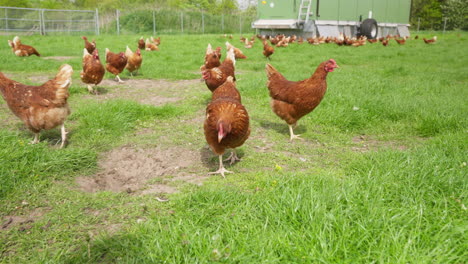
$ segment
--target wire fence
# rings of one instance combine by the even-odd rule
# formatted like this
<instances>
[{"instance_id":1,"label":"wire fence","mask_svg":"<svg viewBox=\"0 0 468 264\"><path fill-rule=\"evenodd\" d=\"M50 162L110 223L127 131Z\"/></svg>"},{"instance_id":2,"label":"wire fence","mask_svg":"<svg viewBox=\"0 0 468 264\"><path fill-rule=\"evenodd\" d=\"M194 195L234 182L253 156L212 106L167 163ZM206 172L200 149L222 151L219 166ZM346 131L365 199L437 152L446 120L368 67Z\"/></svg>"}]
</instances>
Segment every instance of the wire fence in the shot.
<instances>
[{"instance_id":1,"label":"wire fence","mask_svg":"<svg viewBox=\"0 0 468 264\"><path fill-rule=\"evenodd\" d=\"M93 11L87 10L68 10L46 9L21 8L11 7L0 7L0 31L9 32L24 32L28 34L53 34L66 32L70 33L75 32L93 32L99 35L98 14L97 10Z\"/></svg>"},{"instance_id":2,"label":"wire fence","mask_svg":"<svg viewBox=\"0 0 468 264\"><path fill-rule=\"evenodd\" d=\"M160 10L148 10L126 11L116 10L116 13L106 14L103 18L104 22L101 31L110 34L136 34L140 33L167 34L203 34L226 33L244 33L255 32L251 27L251 23L256 19L256 13L241 12L237 12L229 14L214 15L201 11Z\"/></svg>"},{"instance_id":3,"label":"wire fence","mask_svg":"<svg viewBox=\"0 0 468 264\"><path fill-rule=\"evenodd\" d=\"M210 34L223 33L230 34L235 33L246 34L256 31L251 28L251 24L256 18L256 13L241 11L228 14L215 15L202 11L158 10L119 10L101 15L97 10L64 10L4 7L0 7L0 32L10 33L15 32L22 32L28 34L72 34L93 33L97 35L102 34L137 34L141 33L166 34Z\"/></svg>"}]
</instances>

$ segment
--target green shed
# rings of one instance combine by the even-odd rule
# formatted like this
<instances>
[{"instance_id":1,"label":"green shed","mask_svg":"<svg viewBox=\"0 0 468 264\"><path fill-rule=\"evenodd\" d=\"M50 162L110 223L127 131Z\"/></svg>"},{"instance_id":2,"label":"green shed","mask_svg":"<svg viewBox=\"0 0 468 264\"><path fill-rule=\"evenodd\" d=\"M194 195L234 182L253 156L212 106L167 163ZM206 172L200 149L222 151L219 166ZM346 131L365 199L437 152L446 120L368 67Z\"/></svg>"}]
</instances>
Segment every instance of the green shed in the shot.
<instances>
[{"instance_id":1,"label":"green shed","mask_svg":"<svg viewBox=\"0 0 468 264\"><path fill-rule=\"evenodd\" d=\"M338 36L341 32L348 36L366 35L369 38L375 38L389 34L404 36L409 36L410 34L408 29L411 4L411 0L300 0L258 0L257 13L257 20L252 23L252 27L258 29L259 33L269 35L281 33L288 35L297 34L305 37L314 36Z\"/></svg>"}]
</instances>

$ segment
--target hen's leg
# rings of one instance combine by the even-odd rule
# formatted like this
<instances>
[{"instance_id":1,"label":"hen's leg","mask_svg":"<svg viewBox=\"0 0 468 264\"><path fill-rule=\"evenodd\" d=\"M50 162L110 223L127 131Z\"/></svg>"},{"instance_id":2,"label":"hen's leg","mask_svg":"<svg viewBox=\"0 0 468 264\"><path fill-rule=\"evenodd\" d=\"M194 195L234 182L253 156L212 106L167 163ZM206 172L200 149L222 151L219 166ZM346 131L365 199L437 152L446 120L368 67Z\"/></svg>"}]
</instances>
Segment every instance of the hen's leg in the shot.
<instances>
[{"instance_id":1,"label":"hen's leg","mask_svg":"<svg viewBox=\"0 0 468 264\"><path fill-rule=\"evenodd\" d=\"M294 139L298 139L302 140L304 139L300 138L300 135L295 135L293 132L293 125L289 125L288 123L290 134L290 141L292 141Z\"/></svg>"},{"instance_id":2,"label":"hen's leg","mask_svg":"<svg viewBox=\"0 0 468 264\"><path fill-rule=\"evenodd\" d=\"M222 155L219 155L219 161L220 165L218 170L214 172L210 172L209 174L220 174L225 178L224 172L225 173L234 173L231 171L229 171L224 168L223 164Z\"/></svg>"},{"instance_id":3,"label":"hen's leg","mask_svg":"<svg viewBox=\"0 0 468 264\"><path fill-rule=\"evenodd\" d=\"M88 84L87 87L89 93L94 94L95 92L91 86L91 85Z\"/></svg>"},{"instance_id":4,"label":"hen's leg","mask_svg":"<svg viewBox=\"0 0 468 264\"><path fill-rule=\"evenodd\" d=\"M30 142L30 144L35 144L39 143L39 133L34 133L34 137L33 141Z\"/></svg>"},{"instance_id":5,"label":"hen's leg","mask_svg":"<svg viewBox=\"0 0 468 264\"><path fill-rule=\"evenodd\" d=\"M64 148L63 147L65 143L67 138L66 135L69 133L67 132L66 132L64 124L62 124L61 129L61 134L62 142L60 148Z\"/></svg>"},{"instance_id":6,"label":"hen's leg","mask_svg":"<svg viewBox=\"0 0 468 264\"><path fill-rule=\"evenodd\" d=\"M241 160L237 155L235 151L236 150L232 150L232 151L229 157L223 161L230 161L230 165L232 165L235 161L239 161Z\"/></svg>"},{"instance_id":7,"label":"hen's leg","mask_svg":"<svg viewBox=\"0 0 468 264\"><path fill-rule=\"evenodd\" d=\"M120 79L119 75L116 75L116 79L117 79L119 83L125 83Z\"/></svg>"}]
</instances>

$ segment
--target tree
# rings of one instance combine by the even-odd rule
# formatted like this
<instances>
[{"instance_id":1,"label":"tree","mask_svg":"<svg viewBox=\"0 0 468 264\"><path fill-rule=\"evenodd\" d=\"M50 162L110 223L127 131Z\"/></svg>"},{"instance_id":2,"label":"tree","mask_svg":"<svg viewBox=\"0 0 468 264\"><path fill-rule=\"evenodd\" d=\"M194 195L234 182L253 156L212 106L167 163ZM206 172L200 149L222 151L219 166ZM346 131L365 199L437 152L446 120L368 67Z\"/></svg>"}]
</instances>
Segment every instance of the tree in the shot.
<instances>
[{"instance_id":1,"label":"tree","mask_svg":"<svg viewBox=\"0 0 468 264\"><path fill-rule=\"evenodd\" d=\"M441 6L442 8L443 16L447 18L447 28L450 29L464 29L464 30L468 29L468 5L467 0L447 0L445 4Z\"/></svg>"},{"instance_id":2,"label":"tree","mask_svg":"<svg viewBox=\"0 0 468 264\"><path fill-rule=\"evenodd\" d=\"M442 21L442 15L441 4L446 0L413 0L412 4L411 19L412 24L417 24L418 19L422 20L421 21L420 26L421 29L437 29L441 27Z\"/></svg>"}]
</instances>

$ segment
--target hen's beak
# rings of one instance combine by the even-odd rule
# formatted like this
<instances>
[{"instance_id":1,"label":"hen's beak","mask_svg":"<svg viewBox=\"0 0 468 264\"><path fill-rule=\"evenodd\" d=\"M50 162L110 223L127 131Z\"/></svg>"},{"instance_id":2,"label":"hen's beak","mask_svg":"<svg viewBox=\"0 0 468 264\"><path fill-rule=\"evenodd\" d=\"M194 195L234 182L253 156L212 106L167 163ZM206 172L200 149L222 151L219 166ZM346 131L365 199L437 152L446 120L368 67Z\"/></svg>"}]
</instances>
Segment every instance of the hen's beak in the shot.
<instances>
[{"instance_id":1,"label":"hen's beak","mask_svg":"<svg viewBox=\"0 0 468 264\"><path fill-rule=\"evenodd\" d=\"M222 134L218 133L218 143L220 143L220 142L224 137Z\"/></svg>"}]
</instances>

